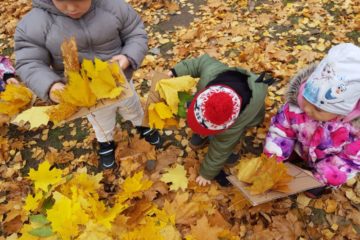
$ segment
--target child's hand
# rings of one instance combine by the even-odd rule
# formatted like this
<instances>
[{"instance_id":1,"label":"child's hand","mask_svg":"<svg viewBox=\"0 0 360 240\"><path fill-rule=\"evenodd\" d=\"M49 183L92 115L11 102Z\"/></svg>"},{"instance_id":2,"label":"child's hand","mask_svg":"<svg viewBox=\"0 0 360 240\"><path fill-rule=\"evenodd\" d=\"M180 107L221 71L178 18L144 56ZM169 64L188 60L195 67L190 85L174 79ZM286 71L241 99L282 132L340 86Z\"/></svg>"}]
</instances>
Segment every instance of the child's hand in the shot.
<instances>
[{"instance_id":1,"label":"child's hand","mask_svg":"<svg viewBox=\"0 0 360 240\"><path fill-rule=\"evenodd\" d=\"M167 76L171 78L174 77L173 72L172 71L168 71L167 74Z\"/></svg>"},{"instance_id":2,"label":"child's hand","mask_svg":"<svg viewBox=\"0 0 360 240\"><path fill-rule=\"evenodd\" d=\"M123 70L127 69L130 64L129 60L128 59L125 55L120 54L120 55L113 56L111 60L110 61L112 62L117 61L119 65Z\"/></svg>"},{"instance_id":3,"label":"child's hand","mask_svg":"<svg viewBox=\"0 0 360 240\"><path fill-rule=\"evenodd\" d=\"M61 91L63 91L65 87L66 86L62 83L60 82L56 82L58 83L53 84L49 92L49 96L50 100L56 103L59 103L60 101L60 100L57 94L56 93L56 92Z\"/></svg>"},{"instance_id":4,"label":"child's hand","mask_svg":"<svg viewBox=\"0 0 360 240\"><path fill-rule=\"evenodd\" d=\"M19 81L15 78L8 78L6 81L7 84L19 84Z\"/></svg>"},{"instance_id":5,"label":"child's hand","mask_svg":"<svg viewBox=\"0 0 360 240\"><path fill-rule=\"evenodd\" d=\"M206 179L199 175L196 179L196 183L201 186L205 186L212 183L211 182L211 181Z\"/></svg>"}]
</instances>

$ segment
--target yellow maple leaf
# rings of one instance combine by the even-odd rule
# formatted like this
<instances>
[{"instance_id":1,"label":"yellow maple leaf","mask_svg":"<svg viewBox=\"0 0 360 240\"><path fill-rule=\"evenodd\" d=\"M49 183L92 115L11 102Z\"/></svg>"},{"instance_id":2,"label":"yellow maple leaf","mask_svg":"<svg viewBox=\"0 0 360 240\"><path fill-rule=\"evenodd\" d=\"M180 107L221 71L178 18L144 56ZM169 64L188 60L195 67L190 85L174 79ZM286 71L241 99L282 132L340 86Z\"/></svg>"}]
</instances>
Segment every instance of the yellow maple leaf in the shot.
<instances>
[{"instance_id":1,"label":"yellow maple leaf","mask_svg":"<svg viewBox=\"0 0 360 240\"><path fill-rule=\"evenodd\" d=\"M94 221L89 221L86 225L85 231L80 234L80 236L76 239L83 240L100 240L98 239L105 240L112 240L111 233L109 230L100 225L93 222Z\"/></svg>"},{"instance_id":2,"label":"yellow maple leaf","mask_svg":"<svg viewBox=\"0 0 360 240\"><path fill-rule=\"evenodd\" d=\"M159 116L155 109L155 104L150 104L149 108L148 106L149 123L150 128L163 129L165 125L165 121L159 117Z\"/></svg>"},{"instance_id":3,"label":"yellow maple leaf","mask_svg":"<svg viewBox=\"0 0 360 240\"><path fill-rule=\"evenodd\" d=\"M123 89L122 87L118 87L112 71L114 71L114 66L110 67L109 63L102 61L95 57L95 66L91 60L84 59L82 66L89 78L91 78L90 87L92 91L98 99L110 98L111 99L115 98L120 95Z\"/></svg>"},{"instance_id":4,"label":"yellow maple leaf","mask_svg":"<svg viewBox=\"0 0 360 240\"><path fill-rule=\"evenodd\" d=\"M237 176L237 178L241 181L248 183L251 183L256 173L261 166L262 162L261 158L250 158L248 159L241 159L240 163L238 164L236 168L238 169Z\"/></svg>"},{"instance_id":5,"label":"yellow maple leaf","mask_svg":"<svg viewBox=\"0 0 360 240\"><path fill-rule=\"evenodd\" d=\"M134 230L126 232L120 235L120 239L129 240L169 240L180 240L181 238L179 233L175 227L174 216L170 216L163 210L161 210L154 206L147 212L145 217L141 220L141 224L137 225L137 226Z\"/></svg>"},{"instance_id":6,"label":"yellow maple leaf","mask_svg":"<svg viewBox=\"0 0 360 240\"><path fill-rule=\"evenodd\" d=\"M115 79L116 79L117 83L125 83L127 81L123 72L119 65L115 62L111 63L108 64L108 65L112 74Z\"/></svg>"},{"instance_id":7,"label":"yellow maple leaf","mask_svg":"<svg viewBox=\"0 0 360 240\"><path fill-rule=\"evenodd\" d=\"M164 127L171 126L177 126L178 124L177 120L175 118L174 119L170 107L163 102L160 102L156 103L151 103L148 108L149 124L150 127L159 129L163 129Z\"/></svg>"},{"instance_id":8,"label":"yellow maple leaf","mask_svg":"<svg viewBox=\"0 0 360 240\"><path fill-rule=\"evenodd\" d=\"M161 119L165 119L172 118L173 115L170 108L163 102L159 102L157 103L152 103L150 104L154 104L155 111L156 111L158 115Z\"/></svg>"},{"instance_id":9,"label":"yellow maple leaf","mask_svg":"<svg viewBox=\"0 0 360 240\"><path fill-rule=\"evenodd\" d=\"M152 220L154 221L147 221L143 224L138 226L134 229L132 231L128 231L120 235L120 239L125 240L165 240L168 238L164 238L160 231L161 229L158 225L156 221Z\"/></svg>"},{"instance_id":10,"label":"yellow maple leaf","mask_svg":"<svg viewBox=\"0 0 360 240\"><path fill-rule=\"evenodd\" d=\"M36 196L32 196L32 194L28 194L25 201L24 210L29 211L27 212L33 211L37 209L38 209L40 203L43 198L43 192L41 191L37 191L35 195Z\"/></svg>"},{"instance_id":11,"label":"yellow maple leaf","mask_svg":"<svg viewBox=\"0 0 360 240\"><path fill-rule=\"evenodd\" d=\"M166 173L161 177L161 181L165 182L166 183L171 183L170 190L178 191L176 190L181 189L184 191L185 191L188 185L188 180L186 176L186 171L183 165L176 164L175 168L168 168Z\"/></svg>"},{"instance_id":12,"label":"yellow maple leaf","mask_svg":"<svg viewBox=\"0 0 360 240\"><path fill-rule=\"evenodd\" d=\"M48 187L55 184L59 183L62 179L61 177L63 172L59 169L55 168L51 170L50 169L51 165L50 164L46 159L45 161L40 164L39 163L38 169L37 171L33 169L30 169L29 176L28 178L34 181L35 188L36 192L39 188L40 189L46 192L48 191Z\"/></svg>"},{"instance_id":13,"label":"yellow maple leaf","mask_svg":"<svg viewBox=\"0 0 360 240\"><path fill-rule=\"evenodd\" d=\"M65 102L75 106L84 107L90 107L96 104L96 97L92 92L90 86L89 80L87 79L86 74L82 71L81 70L81 74L78 72L69 72L67 73L68 79L68 83L65 87L64 91L62 91L61 96L61 102Z\"/></svg>"},{"instance_id":14,"label":"yellow maple leaf","mask_svg":"<svg viewBox=\"0 0 360 240\"><path fill-rule=\"evenodd\" d=\"M36 107L34 106L24 111L18 115L16 117L12 122L18 124L28 122L30 123L30 129L33 129L41 126L42 125L47 125L49 121L49 117L47 113L47 111L51 109L53 107L49 106L42 106Z\"/></svg>"},{"instance_id":15,"label":"yellow maple leaf","mask_svg":"<svg viewBox=\"0 0 360 240\"><path fill-rule=\"evenodd\" d=\"M252 183L253 184L249 187L247 188L250 190L251 194L255 194L254 195L262 193L272 188L273 185L274 187L274 182L270 174L268 173L263 173L256 177Z\"/></svg>"},{"instance_id":16,"label":"yellow maple leaf","mask_svg":"<svg viewBox=\"0 0 360 240\"><path fill-rule=\"evenodd\" d=\"M79 225L84 225L89 221L89 217L86 213L81 207L80 202L72 200L58 192L54 192L53 195L55 202L51 209L47 210L47 219L51 222L51 226L53 231L58 233L63 239L71 239L79 234Z\"/></svg>"},{"instance_id":17,"label":"yellow maple leaf","mask_svg":"<svg viewBox=\"0 0 360 240\"><path fill-rule=\"evenodd\" d=\"M112 208L102 212L97 211L93 211L97 224L99 224L103 226L109 230L112 228L112 223L119 214L129 207L127 204L124 204L117 202Z\"/></svg>"},{"instance_id":18,"label":"yellow maple leaf","mask_svg":"<svg viewBox=\"0 0 360 240\"><path fill-rule=\"evenodd\" d=\"M46 111L48 112L46 112L50 121L51 121L55 124L57 124L65 120L70 117L78 111L78 107L75 106L71 104L64 102L62 102L56 105L52 106L51 107L51 108Z\"/></svg>"},{"instance_id":19,"label":"yellow maple leaf","mask_svg":"<svg viewBox=\"0 0 360 240\"><path fill-rule=\"evenodd\" d=\"M32 99L32 93L29 89L22 85L18 84L8 84L10 85L6 85L5 91L1 92L0 95L0 112L9 116L12 116L18 113L22 109L30 103Z\"/></svg>"},{"instance_id":20,"label":"yellow maple leaf","mask_svg":"<svg viewBox=\"0 0 360 240\"><path fill-rule=\"evenodd\" d=\"M102 172L95 175L93 175L87 174L87 172L86 168L82 168L84 169L78 169L79 172L74 173L72 177L67 183L62 185L60 189L61 189L61 193L62 193L67 196L71 196L71 189L77 189L82 191L87 194L97 194L97 192L101 187L100 181L102 180L103 176Z\"/></svg>"},{"instance_id":21,"label":"yellow maple leaf","mask_svg":"<svg viewBox=\"0 0 360 240\"><path fill-rule=\"evenodd\" d=\"M149 219L154 220L155 217L157 222L158 222L159 227L164 227L169 224L174 225L175 225L175 214L171 214L166 211L164 210L166 209L160 209L154 205L146 214L147 214L146 219Z\"/></svg>"},{"instance_id":22,"label":"yellow maple leaf","mask_svg":"<svg viewBox=\"0 0 360 240\"><path fill-rule=\"evenodd\" d=\"M141 172L136 173L131 177L127 177L121 187L123 191L119 195L119 201L122 202L130 198L138 197L142 195L144 191L148 189L152 186L153 182L148 180L144 180L143 177L143 171L139 171Z\"/></svg>"},{"instance_id":23,"label":"yellow maple leaf","mask_svg":"<svg viewBox=\"0 0 360 240\"><path fill-rule=\"evenodd\" d=\"M190 91L196 84L196 80L190 76L188 74L187 76L183 76L175 78L165 79L160 80L157 84L155 90L159 92L160 96L164 99L170 108L173 114L177 114L178 112L178 106L180 101L178 97L178 92L183 91Z\"/></svg>"}]
</instances>

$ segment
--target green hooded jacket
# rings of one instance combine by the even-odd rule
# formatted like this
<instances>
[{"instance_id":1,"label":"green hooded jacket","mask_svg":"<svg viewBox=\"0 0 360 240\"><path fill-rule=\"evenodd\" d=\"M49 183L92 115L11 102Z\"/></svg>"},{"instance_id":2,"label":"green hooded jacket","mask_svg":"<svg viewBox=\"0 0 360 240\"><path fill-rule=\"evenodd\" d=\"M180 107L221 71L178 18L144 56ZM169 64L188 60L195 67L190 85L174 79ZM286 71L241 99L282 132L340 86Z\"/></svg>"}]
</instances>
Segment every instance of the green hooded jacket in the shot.
<instances>
[{"instance_id":1,"label":"green hooded jacket","mask_svg":"<svg viewBox=\"0 0 360 240\"><path fill-rule=\"evenodd\" d=\"M247 128L256 126L262 122L265 114L265 99L267 92L268 85L262 82L254 82L259 76L242 68L234 67L230 67L212 58L208 55L203 55L197 58L184 60L177 64L174 68L177 76L190 75L195 78L200 78L197 86L197 90L200 91L206 87L208 83L215 79L219 73L231 70L235 70L248 75L248 83L249 87L252 91L252 96L248 105L241 111L239 116L235 123L230 128L219 134L217 134L211 137L207 155L201 165L200 171L200 175L205 178L211 180L220 172L235 147L239 142Z\"/></svg>"}]
</instances>

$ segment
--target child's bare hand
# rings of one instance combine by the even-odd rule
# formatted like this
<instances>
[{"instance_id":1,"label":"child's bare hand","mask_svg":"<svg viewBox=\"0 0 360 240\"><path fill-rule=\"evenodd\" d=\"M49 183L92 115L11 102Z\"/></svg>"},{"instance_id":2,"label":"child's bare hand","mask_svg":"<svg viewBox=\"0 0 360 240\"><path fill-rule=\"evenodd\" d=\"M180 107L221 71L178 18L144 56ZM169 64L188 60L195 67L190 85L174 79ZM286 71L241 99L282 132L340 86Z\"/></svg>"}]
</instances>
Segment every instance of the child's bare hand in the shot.
<instances>
[{"instance_id":1,"label":"child's bare hand","mask_svg":"<svg viewBox=\"0 0 360 240\"><path fill-rule=\"evenodd\" d=\"M119 54L121 55L117 55L112 57L111 62L113 62L117 61L120 67L124 70L128 68L130 64L130 63L128 59L125 55Z\"/></svg>"},{"instance_id":2,"label":"child's bare hand","mask_svg":"<svg viewBox=\"0 0 360 240\"><path fill-rule=\"evenodd\" d=\"M199 175L196 179L197 180L195 180L197 184L201 186L205 186L212 183L211 182L211 181L206 179Z\"/></svg>"},{"instance_id":3,"label":"child's bare hand","mask_svg":"<svg viewBox=\"0 0 360 240\"><path fill-rule=\"evenodd\" d=\"M171 78L174 77L173 72L172 71L168 71L167 74L167 76Z\"/></svg>"},{"instance_id":4,"label":"child's bare hand","mask_svg":"<svg viewBox=\"0 0 360 240\"><path fill-rule=\"evenodd\" d=\"M64 90L65 86L63 83L59 82L58 82L54 84L53 84L49 92L49 96L50 100L56 103L59 103L60 101L59 97L57 93L57 92L62 91Z\"/></svg>"},{"instance_id":5,"label":"child's bare hand","mask_svg":"<svg viewBox=\"0 0 360 240\"><path fill-rule=\"evenodd\" d=\"M6 81L7 84L19 84L19 81L15 78L8 78Z\"/></svg>"}]
</instances>

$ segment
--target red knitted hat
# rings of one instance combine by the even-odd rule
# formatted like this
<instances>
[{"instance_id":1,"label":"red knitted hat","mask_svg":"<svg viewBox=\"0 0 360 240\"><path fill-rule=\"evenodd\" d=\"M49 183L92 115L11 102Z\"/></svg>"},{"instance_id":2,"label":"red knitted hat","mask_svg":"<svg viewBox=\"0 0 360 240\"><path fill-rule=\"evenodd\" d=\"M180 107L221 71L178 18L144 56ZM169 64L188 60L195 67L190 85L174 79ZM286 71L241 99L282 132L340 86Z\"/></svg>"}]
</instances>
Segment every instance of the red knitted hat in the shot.
<instances>
[{"instance_id":1,"label":"red knitted hat","mask_svg":"<svg viewBox=\"0 0 360 240\"><path fill-rule=\"evenodd\" d=\"M192 101L187 113L187 119L188 125L195 133L202 135L213 135L221 132L229 128L236 120L240 112L241 104L241 97L231 88L225 85L214 85L205 89L197 94Z\"/></svg>"}]
</instances>

